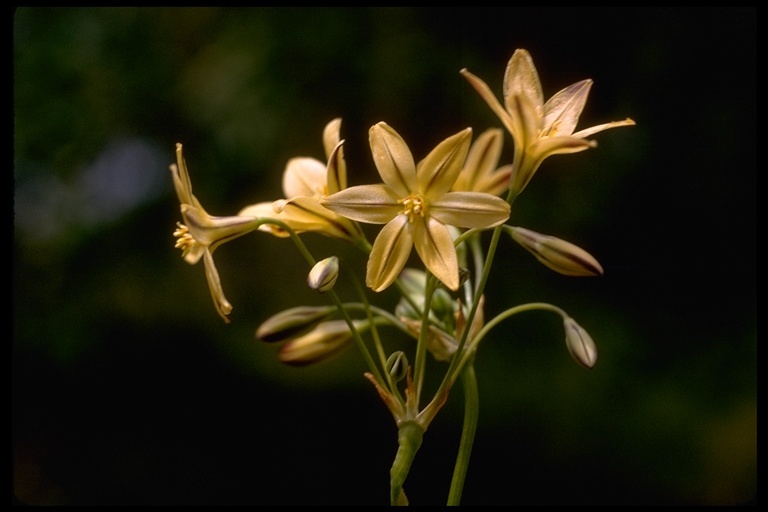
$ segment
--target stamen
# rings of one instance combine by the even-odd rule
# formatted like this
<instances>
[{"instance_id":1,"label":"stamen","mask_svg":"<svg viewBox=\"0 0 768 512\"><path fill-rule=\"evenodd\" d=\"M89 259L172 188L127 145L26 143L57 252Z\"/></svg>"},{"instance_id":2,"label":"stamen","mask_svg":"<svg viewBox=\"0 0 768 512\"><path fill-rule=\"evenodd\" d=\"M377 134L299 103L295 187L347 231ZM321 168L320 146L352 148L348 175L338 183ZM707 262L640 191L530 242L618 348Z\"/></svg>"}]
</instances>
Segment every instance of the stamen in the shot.
<instances>
[{"instance_id":1,"label":"stamen","mask_svg":"<svg viewBox=\"0 0 768 512\"><path fill-rule=\"evenodd\" d=\"M412 194L404 198L398 200L398 203L403 204L404 208L400 213L407 215L409 218L409 222L413 222L415 214L424 218L426 211L426 204L423 198L418 194Z\"/></svg>"}]
</instances>

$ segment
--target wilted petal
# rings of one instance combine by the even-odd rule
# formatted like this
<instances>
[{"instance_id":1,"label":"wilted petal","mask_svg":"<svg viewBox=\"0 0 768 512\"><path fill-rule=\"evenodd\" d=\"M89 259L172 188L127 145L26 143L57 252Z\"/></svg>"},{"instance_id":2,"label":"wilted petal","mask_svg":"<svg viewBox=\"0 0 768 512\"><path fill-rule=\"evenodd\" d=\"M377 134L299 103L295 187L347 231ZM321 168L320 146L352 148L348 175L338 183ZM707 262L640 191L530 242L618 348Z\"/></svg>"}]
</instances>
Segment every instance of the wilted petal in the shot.
<instances>
[{"instance_id":1,"label":"wilted petal","mask_svg":"<svg viewBox=\"0 0 768 512\"><path fill-rule=\"evenodd\" d=\"M377 292L385 289L392 284L397 277L407 261L413 245L408 219L407 215L398 215L384 226L375 240L369 257L367 266L366 285Z\"/></svg>"},{"instance_id":2,"label":"wilted petal","mask_svg":"<svg viewBox=\"0 0 768 512\"><path fill-rule=\"evenodd\" d=\"M497 196L480 192L449 192L430 204L430 215L444 224L465 228L490 228L505 222L510 216L510 207L508 203Z\"/></svg>"},{"instance_id":3,"label":"wilted petal","mask_svg":"<svg viewBox=\"0 0 768 512\"><path fill-rule=\"evenodd\" d=\"M412 222L412 236L416 250L427 269L450 289L456 291L459 286L458 262L455 247L450 232L447 227L434 218L425 218L425 222L419 221Z\"/></svg>"},{"instance_id":4,"label":"wilted petal","mask_svg":"<svg viewBox=\"0 0 768 512\"><path fill-rule=\"evenodd\" d=\"M374 161L380 175L385 184L389 185L398 197L403 197L417 190L417 183L415 165L411 151L397 132L384 122L380 122L370 128L369 133L369 141Z\"/></svg>"},{"instance_id":5,"label":"wilted petal","mask_svg":"<svg viewBox=\"0 0 768 512\"><path fill-rule=\"evenodd\" d=\"M471 128L467 128L445 139L432 150L419 165L417 169L418 191L427 198L438 197L448 191L454 184L465 162L471 141L472 132Z\"/></svg>"},{"instance_id":6,"label":"wilted petal","mask_svg":"<svg viewBox=\"0 0 768 512\"><path fill-rule=\"evenodd\" d=\"M320 204L346 218L362 222L381 224L388 222L404 209L402 204L398 202L399 197L388 185L364 185L347 188L322 199Z\"/></svg>"}]
</instances>

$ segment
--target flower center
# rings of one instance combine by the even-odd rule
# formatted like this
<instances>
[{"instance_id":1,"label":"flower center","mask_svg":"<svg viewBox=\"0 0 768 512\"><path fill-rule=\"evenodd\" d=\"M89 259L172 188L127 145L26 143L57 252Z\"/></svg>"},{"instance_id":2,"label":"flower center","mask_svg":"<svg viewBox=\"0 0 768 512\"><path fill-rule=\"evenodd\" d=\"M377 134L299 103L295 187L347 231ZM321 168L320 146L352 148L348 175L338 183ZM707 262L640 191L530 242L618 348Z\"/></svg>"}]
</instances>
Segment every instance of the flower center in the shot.
<instances>
[{"instance_id":1,"label":"flower center","mask_svg":"<svg viewBox=\"0 0 768 512\"><path fill-rule=\"evenodd\" d=\"M175 247L181 249L184 256L199 242L190 234L186 225L177 222L178 229L175 230L173 234L177 239Z\"/></svg>"},{"instance_id":2,"label":"flower center","mask_svg":"<svg viewBox=\"0 0 768 512\"><path fill-rule=\"evenodd\" d=\"M407 215L409 219L409 222L413 222L415 216L419 216L423 218L425 216L427 204L425 200L419 194L413 193L406 197L398 200L398 203L403 204L403 209L400 213Z\"/></svg>"}]
</instances>

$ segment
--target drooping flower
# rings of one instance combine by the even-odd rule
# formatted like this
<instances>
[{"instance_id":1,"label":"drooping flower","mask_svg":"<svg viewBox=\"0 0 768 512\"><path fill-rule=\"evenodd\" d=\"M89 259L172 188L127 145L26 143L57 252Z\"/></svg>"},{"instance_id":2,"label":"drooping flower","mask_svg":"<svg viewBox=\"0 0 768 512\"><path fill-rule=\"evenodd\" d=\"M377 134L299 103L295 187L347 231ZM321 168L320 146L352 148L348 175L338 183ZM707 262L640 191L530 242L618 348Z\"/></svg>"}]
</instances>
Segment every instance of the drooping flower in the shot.
<instances>
[{"instance_id":1,"label":"drooping flower","mask_svg":"<svg viewBox=\"0 0 768 512\"><path fill-rule=\"evenodd\" d=\"M182 144L176 144L177 163L170 166L174 185L180 204L180 209L184 223L178 223L174 235L177 239L175 247L181 249L183 257L188 264L195 264L202 258L204 262L206 277L216 309L225 322L229 322L228 315L233 308L224 295L218 272L213 259L213 251L223 243L258 229L261 220L253 217L244 215L219 217L209 215L192 192L191 182L182 151Z\"/></svg>"},{"instance_id":2,"label":"drooping flower","mask_svg":"<svg viewBox=\"0 0 768 512\"><path fill-rule=\"evenodd\" d=\"M339 137L341 118L336 118L327 124L324 131L323 140L328 164L311 157L298 157L290 159L285 168L282 182L285 199L254 204L246 207L240 211L239 215L274 218L284 223L296 233L315 232L338 239L355 242L363 237L362 232L357 224L321 206L319 201L322 197L346 188L346 165L343 154L343 142ZM286 230L275 224L264 224L259 229L280 237L290 236Z\"/></svg>"},{"instance_id":3,"label":"drooping flower","mask_svg":"<svg viewBox=\"0 0 768 512\"><path fill-rule=\"evenodd\" d=\"M486 130L472 143L464 166L452 188L455 191L465 191L484 192L498 196L502 194L508 190L512 169L512 164L497 167L501 155L503 143L503 133L501 129L492 128Z\"/></svg>"},{"instance_id":4,"label":"drooping flower","mask_svg":"<svg viewBox=\"0 0 768 512\"><path fill-rule=\"evenodd\" d=\"M367 265L366 285L375 291L384 290L393 283L403 268L414 246L425 266L431 272L451 290L458 289L460 282L456 251L448 226L467 228L489 228L505 222L509 216L510 207L504 200L490 194L478 192L450 192L466 159L473 130L468 128L448 137L430 152L417 166L410 150L398 133L383 121L370 128L369 140L375 164L384 184L352 186L321 199L321 204L339 214L356 221L385 225L374 242Z\"/></svg>"},{"instance_id":5,"label":"drooping flower","mask_svg":"<svg viewBox=\"0 0 768 512\"><path fill-rule=\"evenodd\" d=\"M598 125L573 133L584 106L592 83L592 79L586 79L568 86L554 95L545 103L539 76L529 53L523 49L517 49L511 58L506 69L503 84L504 105L501 104L485 82L465 69L460 71L498 116L514 140L515 149L511 187L515 194L522 192L544 159L551 155L579 152L597 145L595 141L585 140L591 135L610 128L634 125L634 121L629 119Z\"/></svg>"}]
</instances>

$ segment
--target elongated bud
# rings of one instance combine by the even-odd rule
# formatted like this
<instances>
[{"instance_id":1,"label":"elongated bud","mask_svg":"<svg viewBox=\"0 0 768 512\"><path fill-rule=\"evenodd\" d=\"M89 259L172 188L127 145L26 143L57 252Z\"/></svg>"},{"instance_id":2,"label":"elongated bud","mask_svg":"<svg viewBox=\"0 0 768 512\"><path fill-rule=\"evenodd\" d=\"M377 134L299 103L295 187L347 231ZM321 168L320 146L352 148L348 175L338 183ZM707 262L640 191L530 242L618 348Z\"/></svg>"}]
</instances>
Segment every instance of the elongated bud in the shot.
<instances>
[{"instance_id":1,"label":"elongated bud","mask_svg":"<svg viewBox=\"0 0 768 512\"><path fill-rule=\"evenodd\" d=\"M603 268L596 259L584 250L570 242L551 236L538 233L521 227L505 226L506 230L516 242L533 254L541 263L553 270L564 275L573 276L592 276L603 275Z\"/></svg>"},{"instance_id":2,"label":"elongated bud","mask_svg":"<svg viewBox=\"0 0 768 512\"><path fill-rule=\"evenodd\" d=\"M279 360L286 364L297 366L304 366L328 359L350 345L353 339L353 334L345 320L331 320L319 324L313 329L305 334L286 343L279 352ZM354 322L356 329L360 330L368 326L368 322L359 320Z\"/></svg>"},{"instance_id":3,"label":"elongated bud","mask_svg":"<svg viewBox=\"0 0 768 512\"><path fill-rule=\"evenodd\" d=\"M390 375L394 382L400 382L406 375L409 363L406 354L402 351L396 351L390 355L386 362L386 370Z\"/></svg>"},{"instance_id":4,"label":"elongated bud","mask_svg":"<svg viewBox=\"0 0 768 512\"><path fill-rule=\"evenodd\" d=\"M581 365L588 369L593 367L597 359L597 351L595 343L589 334L573 319L569 317L564 320L564 326L566 337L566 344L569 352L574 359Z\"/></svg>"},{"instance_id":5,"label":"elongated bud","mask_svg":"<svg viewBox=\"0 0 768 512\"><path fill-rule=\"evenodd\" d=\"M317 263L311 270L308 276L307 282L309 287L321 293L324 293L332 289L338 277L339 271L339 261L336 256L332 256Z\"/></svg>"},{"instance_id":6,"label":"elongated bud","mask_svg":"<svg viewBox=\"0 0 768 512\"><path fill-rule=\"evenodd\" d=\"M335 310L335 306L311 307L313 306L300 306L285 310L272 316L260 325L256 332L257 339L266 342L273 342L284 341L288 339L296 337L310 330L322 321L326 320Z\"/></svg>"}]
</instances>

